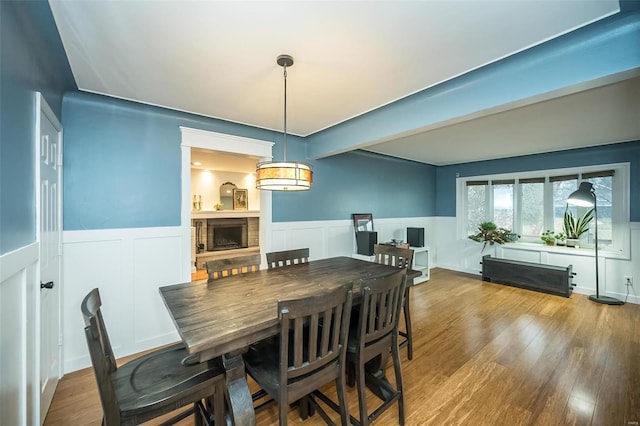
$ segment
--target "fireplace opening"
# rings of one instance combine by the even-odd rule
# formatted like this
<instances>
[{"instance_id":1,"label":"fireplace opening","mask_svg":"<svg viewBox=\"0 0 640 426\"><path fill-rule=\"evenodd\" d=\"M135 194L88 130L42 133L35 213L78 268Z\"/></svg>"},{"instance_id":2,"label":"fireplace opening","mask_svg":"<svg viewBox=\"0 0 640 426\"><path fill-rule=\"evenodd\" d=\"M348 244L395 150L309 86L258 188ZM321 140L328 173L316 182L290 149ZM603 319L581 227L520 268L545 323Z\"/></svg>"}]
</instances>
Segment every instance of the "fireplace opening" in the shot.
<instances>
[{"instance_id":1,"label":"fireplace opening","mask_svg":"<svg viewBox=\"0 0 640 426\"><path fill-rule=\"evenodd\" d=\"M244 219L209 219L207 222L207 251L214 251L235 249L248 247L247 228L247 221L245 217Z\"/></svg>"}]
</instances>

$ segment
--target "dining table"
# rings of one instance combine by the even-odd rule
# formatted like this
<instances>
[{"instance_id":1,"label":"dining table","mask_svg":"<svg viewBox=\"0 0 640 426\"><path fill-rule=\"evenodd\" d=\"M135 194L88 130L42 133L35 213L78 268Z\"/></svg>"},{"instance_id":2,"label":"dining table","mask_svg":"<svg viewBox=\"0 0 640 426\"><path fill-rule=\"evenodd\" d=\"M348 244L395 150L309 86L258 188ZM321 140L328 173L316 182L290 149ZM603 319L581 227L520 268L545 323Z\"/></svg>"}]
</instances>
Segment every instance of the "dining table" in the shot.
<instances>
[{"instance_id":1,"label":"dining table","mask_svg":"<svg viewBox=\"0 0 640 426\"><path fill-rule=\"evenodd\" d=\"M297 299L322 293L347 284L353 284L354 305L359 302L361 281L368 278L382 277L398 270L394 267L348 257L332 257L283 267L233 275L208 282L190 282L160 287L159 291L180 336L187 350L188 356L183 363L202 362L221 356L226 372L226 382L229 401L229 412L235 425L255 425L255 412L245 373L242 355L251 345L279 333L279 318L277 306L279 300ZM383 371L378 374L377 380L386 380Z\"/></svg>"}]
</instances>

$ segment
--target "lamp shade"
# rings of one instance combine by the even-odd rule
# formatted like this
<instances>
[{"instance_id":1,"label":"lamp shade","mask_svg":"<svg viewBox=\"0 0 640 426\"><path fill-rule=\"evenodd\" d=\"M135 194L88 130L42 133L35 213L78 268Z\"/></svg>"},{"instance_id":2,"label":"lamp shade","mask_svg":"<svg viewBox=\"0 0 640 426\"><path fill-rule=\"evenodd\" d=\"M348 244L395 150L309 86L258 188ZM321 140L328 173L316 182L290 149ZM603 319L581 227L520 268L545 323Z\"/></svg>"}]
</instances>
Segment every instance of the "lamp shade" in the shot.
<instances>
[{"instance_id":1,"label":"lamp shade","mask_svg":"<svg viewBox=\"0 0 640 426\"><path fill-rule=\"evenodd\" d=\"M256 174L256 188L263 190L273 190L292 191L307 190L311 188L313 177L313 173L310 166L304 163L296 162L262 162L257 165Z\"/></svg>"},{"instance_id":2,"label":"lamp shade","mask_svg":"<svg viewBox=\"0 0 640 426\"><path fill-rule=\"evenodd\" d=\"M582 207L591 207L595 205L595 198L593 186L590 182L582 182L577 190L570 194L566 203Z\"/></svg>"}]
</instances>

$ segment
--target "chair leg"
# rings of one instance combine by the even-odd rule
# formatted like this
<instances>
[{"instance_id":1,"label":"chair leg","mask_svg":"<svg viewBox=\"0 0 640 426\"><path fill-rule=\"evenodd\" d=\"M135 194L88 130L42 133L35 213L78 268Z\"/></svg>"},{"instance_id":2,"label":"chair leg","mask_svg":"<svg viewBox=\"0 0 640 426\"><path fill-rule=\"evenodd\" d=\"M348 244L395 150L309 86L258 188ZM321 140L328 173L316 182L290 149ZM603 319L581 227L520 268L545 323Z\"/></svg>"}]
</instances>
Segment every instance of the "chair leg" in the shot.
<instances>
[{"instance_id":1,"label":"chair leg","mask_svg":"<svg viewBox=\"0 0 640 426\"><path fill-rule=\"evenodd\" d=\"M356 367L356 376L358 396L359 401L360 423L361 426L369 426L369 420L367 412L366 396L365 377L364 363L359 363Z\"/></svg>"},{"instance_id":2,"label":"chair leg","mask_svg":"<svg viewBox=\"0 0 640 426\"><path fill-rule=\"evenodd\" d=\"M346 382L344 374L341 374L336 381L337 391L339 403L341 421L341 425L348 425L350 424L348 403L346 389Z\"/></svg>"},{"instance_id":3,"label":"chair leg","mask_svg":"<svg viewBox=\"0 0 640 426\"><path fill-rule=\"evenodd\" d=\"M398 403L399 425L403 426L405 422L404 402L403 381L399 352L398 346L396 341L392 348L392 356L393 360L396 383L396 389L399 394Z\"/></svg>"},{"instance_id":4,"label":"chair leg","mask_svg":"<svg viewBox=\"0 0 640 426\"><path fill-rule=\"evenodd\" d=\"M404 303L404 313L406 329L407 337L408 359L412 360L413 356L412 337L411 317L410 312L410 297L409 299L410 291L410 287L407 287L405 300Z\"/></svg>"},{"instance_id":5,"label":"chair leg","mask_svg":"<svg viewBox=\"0 0 640 426\"><path fill-rule=\"evenodd\" d=\"M282 426L286 426L288 423L288 414L289 404L287 404L286 400L282 400L278 402L279 416L279 425Z\"/></svg>"},{"instance_id":6,"label":"chair leg","mask_svg":"<svg viewBox=\"0 0 640 426\"><path fill-rule=\"evenodd\" d=\"M226 409L225 404L226 398L225 394L226 390L226 383L222 380L215 385L212 408L214 424L221 425L226 423L226 415L225 411Z\"/></svg>"},{"instance_id":7,"label":"chair leg","mask_svg":"<svg viewBox=\"0 0 640 426\"><path fill-rule=\"evenodd\" d=\"M197 402L195 402L193 407L194 425L195 426L204 426L202 415L202 414L199 407Z\"/></svg>"}]
</instances>

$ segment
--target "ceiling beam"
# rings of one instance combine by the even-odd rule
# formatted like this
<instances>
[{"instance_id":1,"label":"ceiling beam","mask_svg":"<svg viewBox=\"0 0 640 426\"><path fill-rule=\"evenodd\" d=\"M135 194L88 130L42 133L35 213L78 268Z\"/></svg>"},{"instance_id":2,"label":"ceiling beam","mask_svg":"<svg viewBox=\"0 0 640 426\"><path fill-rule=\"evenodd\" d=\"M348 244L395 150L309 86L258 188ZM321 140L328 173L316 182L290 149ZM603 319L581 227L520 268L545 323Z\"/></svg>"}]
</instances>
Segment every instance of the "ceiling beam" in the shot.
<instances>
[{"instance_id":1,"label":"ceiling beam","mask_svg":"<svg viewBox=\"0 0 640 426\"><path fill-rule=\"evenodd\" d=\"M512 56L473 71L312 135L306 138L309 159L317 159L353 150L450 124L459 118L479 115L481 111L489 111L493 113L503 105L520 106L542 100L545 94L562 95L564 89L575 87L591 88L610 83L606 77L638 74L632 71L640 68L640 10L633 10L618 14ZM437 67L437 57L433 64Z\"/></svg>"}]
</instances>

